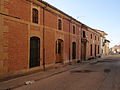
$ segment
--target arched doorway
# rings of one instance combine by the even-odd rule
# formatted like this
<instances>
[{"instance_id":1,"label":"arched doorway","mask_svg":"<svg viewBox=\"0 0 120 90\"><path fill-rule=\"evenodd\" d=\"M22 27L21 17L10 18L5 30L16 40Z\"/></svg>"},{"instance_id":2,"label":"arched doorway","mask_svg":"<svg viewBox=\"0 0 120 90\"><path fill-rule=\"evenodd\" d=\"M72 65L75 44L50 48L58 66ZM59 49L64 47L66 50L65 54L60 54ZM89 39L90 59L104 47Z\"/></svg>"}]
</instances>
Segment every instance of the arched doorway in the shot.
<instances>
[{"instance_id":1,"label":"arched doorway","mask_svg":"<svg viewBox=\"0 0 120 90\"><path fill-rule=\"evenodd\" d=\"M90 56L92 56L92 43L90 46Z\"/></svg>"},{"instance_id":2,"label":"arched doorway","mask_svg":"<svg viewBox=\"0 0 120 90\"><path fill-rule=\"evenodd\" d=\"M86 40L82 39L81 42L81 59L82 61L86 60Z\"/></svg>"},{"instance_id":3,"label":"arched doorway","mask_svg":"<svg viewBox=\"0 0 120 90\"><path fill-rule=\"evenodd\" d=\"M63 43L64 45L63 40L59 39L56 41L56 61L54 62L58 63L62 63L63 61L63 48L64 47Z\"/></svg>"},{"instance_id":4,"label":"arched doorway","mask_svg":"<svg viewBox=\"0 0 120 90\"><path fill-rule=\"evenodd\" d=\"M29 66L30 68L40 66L40 38L36 37L31 37L30 40L30 61Z\"/></svg>"},{"instance_id":5,"label":"arched doorway","mask_svg":"<svg viewBox=\"0 0 120 90\"><path fill-rule=\"evenodd\" d=\"M97 45L95 45L95 52L94 53L96 58L97 54Z\"/></svg>"},{"instance_id":6,"label":"arched doorway","mask_svg":"<svg viewBox=\"0 0 120 90\"><path fill-rule=\"evenodd\" d=\"M72 59L76 59L76 42L73 42L72 45Z\"/></svg>"}]
</instances>

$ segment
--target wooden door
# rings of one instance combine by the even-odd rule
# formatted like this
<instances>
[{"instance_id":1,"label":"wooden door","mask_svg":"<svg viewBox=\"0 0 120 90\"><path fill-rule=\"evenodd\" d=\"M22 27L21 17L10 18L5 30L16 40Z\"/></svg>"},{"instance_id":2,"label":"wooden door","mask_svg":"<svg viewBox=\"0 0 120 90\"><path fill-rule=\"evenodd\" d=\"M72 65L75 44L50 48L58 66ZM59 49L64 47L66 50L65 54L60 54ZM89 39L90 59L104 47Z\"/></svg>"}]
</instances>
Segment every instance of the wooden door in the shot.
<instances>
[{"instance_id":1,"label":"wooden door","mask_svg":"<svg viewBox=\"0 0 120 90\"><path fill-rule=\"evenodd\" d=\"M63 41L61 40L57 40L56 43L56 63L62 63L63 61Z\"/></svg>"},{"instance_id":2,"label":"wooden door","mask_svg":"<svg viewBox=\"0 0 120 90\"><path fill-rule=\"evenodd\" d=\"M86 43L81 43L81 60L86 60Z\"/></svg>"}]
</instances>

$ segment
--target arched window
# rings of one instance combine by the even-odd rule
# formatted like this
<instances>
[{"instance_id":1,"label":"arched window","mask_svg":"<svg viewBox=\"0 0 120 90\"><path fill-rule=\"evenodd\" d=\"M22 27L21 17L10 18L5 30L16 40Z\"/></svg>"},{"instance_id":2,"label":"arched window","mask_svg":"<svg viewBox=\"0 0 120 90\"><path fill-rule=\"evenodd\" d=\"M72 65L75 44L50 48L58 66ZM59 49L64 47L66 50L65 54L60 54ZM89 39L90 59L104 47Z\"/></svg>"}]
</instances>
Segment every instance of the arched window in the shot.
<instances>
[{"instance_id":1,"label":"arched window","mask_svg":"<svg viewBox=\"0 0 120 90\"><path fill-rule=\"evenodd\" d=\"M91 35L91 40L92 38L92 33Z\"/></svg>"},{"instance_id":2,"label":"arched window","mask_svg":"<svg viewBox=\"0 0 120 90\"><path fill-rule=\"evenodd\" d=\"M33 23L37 23L38 25L38 10L34 8L33 7L32 14L32 21Z\"/></svg>"},{"instance_id":3,"label":"arched window","mask_svg":"<svg viewBox=\"0 0 120 90\"><path fill-rule=\"evenodd\" d=\"M99 38L98 36L98 40L99 42Z\"/></svg>"},{"instance_id":4,"label":"arched window","mask_svg":"<svg viewBox=\"0 0 120 90\"><path fill-rule=\"evenodd\" d=\"M86 38L86 34L84 30L83 33L83 38Z\"/></svg>"},{"instance_id":5,"label":"arched window","mask_svg":"<svg viewBox=\"0 0 120 90\"><path fill-rule=\"evenodd\" d=\"M95 35L95 41L97 37Z\"/></svg>"},{"instance_id":6,"label":"arched window","mask_svg":"<svg viewBox=\"0 0 120 90\"><path fill-rule=\"evenodd\" d=\"M58 19L58 30L62 30L62 20L60 19Z\"/></svg>"},{"instance_id":7,"label":"arched window","mask_svg":"<svg viewBox=\"0 0 120 90\"><path fill-rule=\"evenodd\" d=\"M74 24L73 26L73 34L75 34L76 30L76 28Z\"/></svg>"}]
</instances>

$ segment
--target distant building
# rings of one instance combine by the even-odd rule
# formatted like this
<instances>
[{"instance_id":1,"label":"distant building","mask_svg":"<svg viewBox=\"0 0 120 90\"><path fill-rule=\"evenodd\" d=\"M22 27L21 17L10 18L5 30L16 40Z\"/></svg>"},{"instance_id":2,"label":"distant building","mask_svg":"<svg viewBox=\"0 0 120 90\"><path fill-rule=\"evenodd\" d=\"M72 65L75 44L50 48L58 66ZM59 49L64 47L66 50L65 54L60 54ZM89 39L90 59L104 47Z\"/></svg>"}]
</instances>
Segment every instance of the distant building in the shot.
<instances>
[{"instance_id":1,"label":"distant building","mask_svg":"<svg viewBox=\"0 0 120 90\"><path fill-rule=\"evenodd\" d=\"M116 45L110 49L112 53L120 53L120 45Z\"/></svg>"}]
</instances>

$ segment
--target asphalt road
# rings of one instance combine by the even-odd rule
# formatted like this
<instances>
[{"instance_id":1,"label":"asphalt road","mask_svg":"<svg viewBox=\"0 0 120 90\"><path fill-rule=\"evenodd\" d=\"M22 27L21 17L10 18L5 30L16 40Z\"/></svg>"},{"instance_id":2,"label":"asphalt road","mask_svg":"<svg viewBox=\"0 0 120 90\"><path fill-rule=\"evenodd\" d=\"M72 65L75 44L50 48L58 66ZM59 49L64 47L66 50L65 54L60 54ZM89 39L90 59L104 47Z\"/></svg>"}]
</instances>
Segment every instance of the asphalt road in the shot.
<instances>
[{"instance_id":1,"label":"asphalt road","mask_svg":"<svg viewBox=\"0 0 120 90\"><path fill-rule=\"evenodd\" d=\"M92 63L88 65L89 66L83 68L79 67L80 68L72 69L72 70L61 73L48 78L35 82L31 84L27 85L14 89L15 90L120 90L120 56L112 56L105 59L96 63Z\"/></svg>"}]
</instances>

